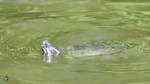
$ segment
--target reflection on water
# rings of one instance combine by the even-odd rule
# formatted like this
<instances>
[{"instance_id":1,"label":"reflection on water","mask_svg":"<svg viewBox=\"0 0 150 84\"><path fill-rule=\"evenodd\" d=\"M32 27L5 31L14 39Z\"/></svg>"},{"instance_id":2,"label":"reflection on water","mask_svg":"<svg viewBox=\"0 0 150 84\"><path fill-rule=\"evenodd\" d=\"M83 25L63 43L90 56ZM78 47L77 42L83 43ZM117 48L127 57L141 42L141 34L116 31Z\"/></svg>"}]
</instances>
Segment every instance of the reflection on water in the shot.
<instances>
[{"instance_id":1,"label":"reflection on water","mask_svg":"<svg viewBox=\"0 0 150 84\"><path fill-rule=\"evenodd\" d=\"M15 3L20 4L18 3L22 4L26 4L39 5L43 5L45 2L45 0L30 0L32 1L28 0L0 0L0 2L4 2Z\"/></svg>"},{"instance_id":2,"label":"reflection on water","mask_svg":"<svg viewBox=\"0 0 150 84\"><path fill-rule=\"evenodd\" d=\"M119 84L146 84L150 83L149 78L150 74L149 73L150 46L149 15L149 3L142 2L137 4L138 0L133 1L132 3L126 0L126 3L122 2L115 2L111 0L106 1L86 0L88 1L80 0L63 0L59 1L53 0L0 0L0 84L42 84L97 84L112 84L110 83ZM42 58L41 43L44 40L48 40L57 47L65 50L71 45L78 50L74 50L75 55L69 54L65 54L62 56L55 58L55 62L52 64L47 64L42 62ZM105 50L109 50L103 55L89 56L84 56L78 57L77 51L83 50L85 54L90 54L96 51L101 52L103 51L101 49ZM119 52L114 53L110 53L114 49L119 49ZM7 73L10 80L6 81L4 79ZM95 45L102 45L105 44L105 46L98 47ZM69 50L64 52L71 52Z\"/></svg>"}]
</instances>

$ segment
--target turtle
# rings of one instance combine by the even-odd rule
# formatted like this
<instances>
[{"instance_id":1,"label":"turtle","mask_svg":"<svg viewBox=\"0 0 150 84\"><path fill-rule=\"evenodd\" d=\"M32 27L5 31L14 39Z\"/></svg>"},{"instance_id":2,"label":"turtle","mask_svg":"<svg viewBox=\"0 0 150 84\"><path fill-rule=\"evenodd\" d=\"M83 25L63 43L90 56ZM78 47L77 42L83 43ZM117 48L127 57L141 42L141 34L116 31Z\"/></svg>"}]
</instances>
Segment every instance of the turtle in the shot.
<instances>
[{"instance_id":1,"label":"turtle","mask_svg":"<svg viewBox=\"0 0 150 84\"><path fill-rule=\"evenodd\" d=\"M129 44L113 43L114 42L110 43L104 42L97 44L84 44L70 45L63 50L59 48L57 48L49 42L47 41L49 40L46 40L42 42L42 48L44 52L43 57L43 61L48 63L52 63L54 57L57 56L63 55L68 56L83 57L89 56L93 56L113 54L119 52L120 52L125 49L127 49L133 47L132 45L128 43Z\"/></svg>"}]
</instances>

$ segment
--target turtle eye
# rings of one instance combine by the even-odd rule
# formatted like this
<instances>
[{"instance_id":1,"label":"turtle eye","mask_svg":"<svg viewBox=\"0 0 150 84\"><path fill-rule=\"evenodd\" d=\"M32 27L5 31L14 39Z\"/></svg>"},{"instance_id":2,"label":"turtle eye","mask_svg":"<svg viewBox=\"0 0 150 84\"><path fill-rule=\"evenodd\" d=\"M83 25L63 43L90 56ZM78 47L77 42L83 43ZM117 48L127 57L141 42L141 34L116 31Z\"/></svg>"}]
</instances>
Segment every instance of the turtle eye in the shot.
<instances>
[{"instance_id":1,"label":"turtle eye","mask_svg":"<svg viewBox=\"0 0 150 84\"><path fill-rule=\"evenodd\" d=\"M48 48L50 46L46 44L46 48Z\"/></svg>"}]
</instances>

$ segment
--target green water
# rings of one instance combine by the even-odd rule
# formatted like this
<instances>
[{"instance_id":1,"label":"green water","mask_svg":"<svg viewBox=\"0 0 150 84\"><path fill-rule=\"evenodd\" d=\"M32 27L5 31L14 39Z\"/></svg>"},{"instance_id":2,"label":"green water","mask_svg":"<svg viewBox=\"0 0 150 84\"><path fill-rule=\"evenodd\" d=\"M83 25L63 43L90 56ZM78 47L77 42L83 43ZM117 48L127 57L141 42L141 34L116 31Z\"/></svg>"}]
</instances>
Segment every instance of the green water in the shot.
<instances>
[{"instance_id":1,"label":"green water","mask_svg":"<svg viewBox=\"0 0 150 84\"><path fill-rule=\"evenodd\" d=\"M125 0L125 2L117 0L118 1L110 0L106 1L98 0L0 0L0 84L150 84L150 28L149 30L150 22L150 2L147 0L132 0L134 1ZM41 42L44 40L49 40L53 44L62 49L64 49L70 45L77 45L85 42L90 43L109 43L127 46L131 46L131 48L125 49L118 53L114 54L78 58L74 57L70 58L66 58L65 56L57 57L53 64L42 63L42 59ZM8 76L8 81L3 80L7 74Z\"/></svg>"}]
</instances>

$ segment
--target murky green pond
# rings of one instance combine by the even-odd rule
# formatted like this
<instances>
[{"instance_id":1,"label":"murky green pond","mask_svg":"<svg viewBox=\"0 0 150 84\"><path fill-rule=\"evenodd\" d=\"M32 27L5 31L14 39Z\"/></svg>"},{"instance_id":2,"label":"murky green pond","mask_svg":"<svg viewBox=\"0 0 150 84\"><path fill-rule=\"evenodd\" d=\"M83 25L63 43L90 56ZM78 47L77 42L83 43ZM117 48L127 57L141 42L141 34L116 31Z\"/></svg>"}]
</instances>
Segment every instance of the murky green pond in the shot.
<instances>
[{"instance_id":1,"label":"murky green pond","mask_svg":"<svg viewBox=\"0 0 150 84\"><path fill-rule=\"evenodd\" d=\"M106 1L100 0L0 0L0 84L113 84L150 84L150 21L150 2L147 0L139 1L141 0L134 0L132 1L128 0L113 2L116 0L110 0ZM71 56L63 56L57 57L54 63L49 64L42 62L42 58L41 43L44 40L49 40L53 44L58 47L64 50L69 46L74 45L81 45L87 43L92 45L99 44L119 45L125 47L119 52L103 55L82 57Z\"/></svg>"}]
</instances>

